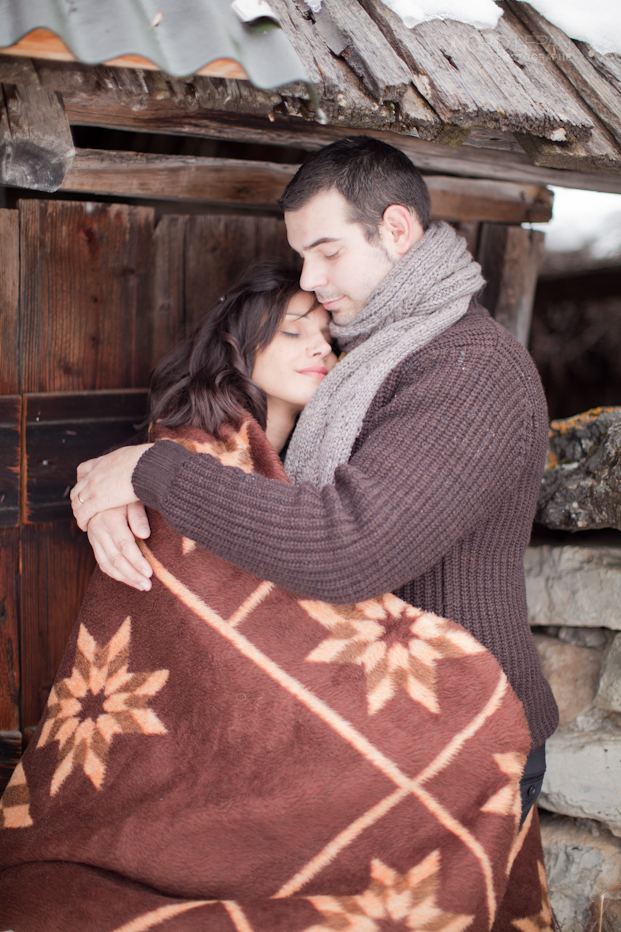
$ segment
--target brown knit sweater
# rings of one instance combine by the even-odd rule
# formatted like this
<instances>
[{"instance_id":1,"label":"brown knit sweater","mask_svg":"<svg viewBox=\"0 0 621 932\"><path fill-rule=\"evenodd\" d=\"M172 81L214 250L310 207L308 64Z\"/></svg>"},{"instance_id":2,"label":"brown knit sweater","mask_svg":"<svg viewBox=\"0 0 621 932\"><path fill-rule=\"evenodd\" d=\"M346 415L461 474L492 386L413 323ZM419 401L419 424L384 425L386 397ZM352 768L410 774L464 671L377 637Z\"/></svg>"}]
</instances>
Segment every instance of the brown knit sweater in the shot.
<instances>
[{"instance_id":1,"label":"brown knit sweater","mask_svg":"<svg viewBox=\"0 0 621 932\"><path fill-rule=\"evenodd\" d=\"M497 657L524 706L535 748L544 742L558 724L557 706L543 674L527 621L523 556L529 538L547 447L548 418L538 374L526 350L474 303L463 319L399 365L384 382L368 412L348 464L336 470L335 484L318 491L309 484L293 486L223 466L212 457L193 453L170 441L157 442L140 460L132 477L136 493L144 503L160 511L172 527L229 561L301 595L337 603L357 602L391 590L408 602L460 622Z\"/></svg>"}]
</instances>

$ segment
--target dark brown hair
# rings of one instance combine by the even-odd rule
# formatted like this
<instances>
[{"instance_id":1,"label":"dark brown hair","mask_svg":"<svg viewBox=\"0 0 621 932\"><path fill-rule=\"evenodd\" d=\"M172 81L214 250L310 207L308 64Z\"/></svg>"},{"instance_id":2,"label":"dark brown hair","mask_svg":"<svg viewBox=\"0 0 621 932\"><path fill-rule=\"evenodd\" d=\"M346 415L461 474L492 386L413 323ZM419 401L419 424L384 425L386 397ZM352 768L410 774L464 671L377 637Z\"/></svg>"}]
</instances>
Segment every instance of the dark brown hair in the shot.
<instances>
[{"instance_id":1,"label":"dark brown hair","mask_svg":"<svg viewBox=\"0 0 621 932\"><path fill-rule=\"evenodd\" d=\"M250 413L265 429L267 405L265 393L251 378L257 354L270 343L284 318L289 301L299 290L299 272L286 267L277 260L260 260L249 267L247 271L208 311L191 336L160 360L151 379L147 422L175 427L185 425L199 427L214 435L225 422L239 423L245 413Z\"/></svg>"},{"instance_id":2,"label":"dark brown hair","mask_svg":"<svg viewBox=\"0 0 621 932\"><path fill-rule=\"evenodd\" d=\"M397 204L413 210L424 231L428 228L431 208L429 192L420 172L403 152L378 139L364 135L341 139L311 155L303 164L288 184L278 203L285 212L299 210L312 196L335 187L350 204L350 221L362 224L370 241L376 236L385 211L390 205Z\"/></svg>"}]
</instances>

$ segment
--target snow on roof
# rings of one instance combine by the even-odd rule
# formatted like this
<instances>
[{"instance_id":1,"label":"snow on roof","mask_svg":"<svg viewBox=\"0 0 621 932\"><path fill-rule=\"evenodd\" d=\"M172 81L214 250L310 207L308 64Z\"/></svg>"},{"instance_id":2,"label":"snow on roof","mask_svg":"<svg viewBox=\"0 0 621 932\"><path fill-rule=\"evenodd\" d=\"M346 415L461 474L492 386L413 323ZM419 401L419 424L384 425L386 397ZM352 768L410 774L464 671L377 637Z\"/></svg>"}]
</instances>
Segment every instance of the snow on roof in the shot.
<instances>
[{"instance_id":1,"label":"snow on roof","mask_svg":"<svg viewBox=\"0 0 621 932\"><path fill-rule=\"evenodd\" d=\"M583 0L529 0L532 6L552 23L564 31L570 38L587 42L600 54L614 53L621 54L621 17L618 5L610 0L590 0L587 11ZM503 11L493 0L415 0L382 0L386 5L401 17L406 26L411 28L434 19L458 21L482 29L494 29ZM315 0L317 6L322 0Z\"/></svg>"}]
</instances>

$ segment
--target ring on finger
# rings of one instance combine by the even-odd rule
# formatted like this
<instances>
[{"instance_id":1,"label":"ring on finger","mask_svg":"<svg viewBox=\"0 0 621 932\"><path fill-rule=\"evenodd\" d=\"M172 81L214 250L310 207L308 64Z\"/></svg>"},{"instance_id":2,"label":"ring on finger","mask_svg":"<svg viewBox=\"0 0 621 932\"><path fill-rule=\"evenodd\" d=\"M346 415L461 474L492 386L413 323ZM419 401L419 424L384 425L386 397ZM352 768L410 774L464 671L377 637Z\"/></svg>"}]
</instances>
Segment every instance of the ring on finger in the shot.
<instances>
[{"instance_id":1,"label":"ring on finger","mask_svg":"<svg viewBox=\"0 0 621 932\"><path fill-rule=\"evenodd\" d=\"M80 503L83 504L85 503L83 499L82 500L81 495L79 492L77 497Z\"/></svg>"}]
</instances>

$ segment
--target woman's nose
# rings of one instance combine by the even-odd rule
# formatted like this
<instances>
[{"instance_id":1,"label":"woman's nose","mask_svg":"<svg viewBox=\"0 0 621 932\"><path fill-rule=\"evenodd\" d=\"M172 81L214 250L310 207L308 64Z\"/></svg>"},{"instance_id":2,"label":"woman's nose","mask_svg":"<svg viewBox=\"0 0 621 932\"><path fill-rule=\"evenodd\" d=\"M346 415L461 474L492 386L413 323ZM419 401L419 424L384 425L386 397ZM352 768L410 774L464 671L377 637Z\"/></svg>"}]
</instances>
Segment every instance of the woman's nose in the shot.
<instances>
[{"instance_id":1,"label":"woman's nose","mask_svg":"<svg viewBox=\"0 0 621 932\"><path fill-rule=\"evenodd\" d=\"M326 357L332 350L332 348L330 344L322 334L316 341L315 339L309 348L309 355L314 356L318 355L322 358Z\"/></svg>"}]
</instances>

